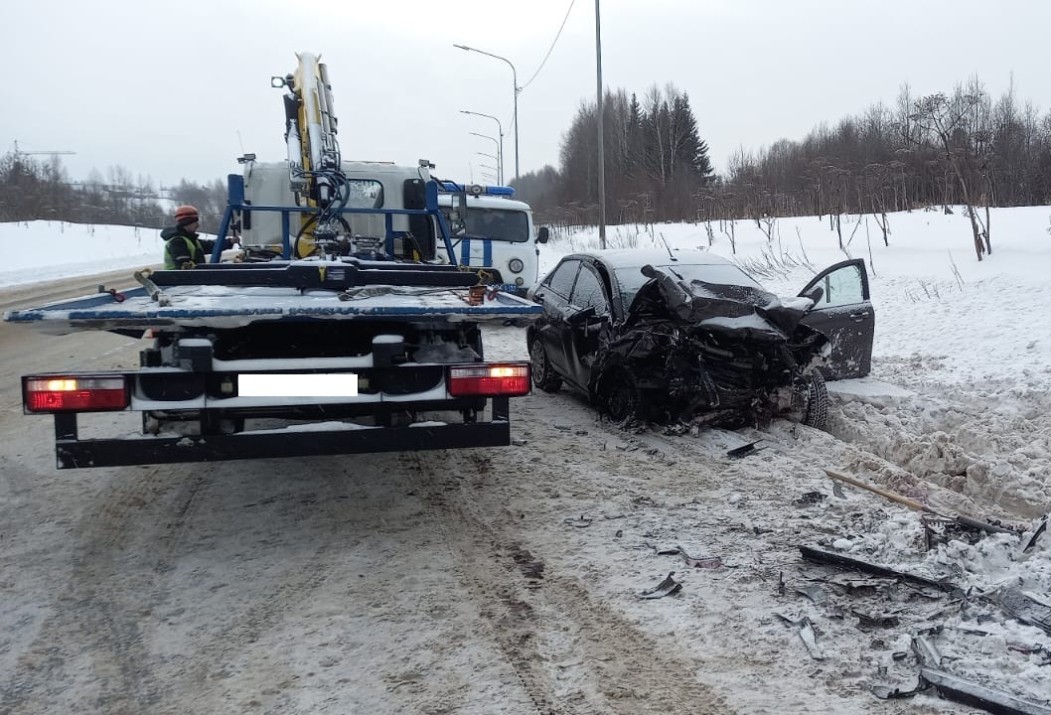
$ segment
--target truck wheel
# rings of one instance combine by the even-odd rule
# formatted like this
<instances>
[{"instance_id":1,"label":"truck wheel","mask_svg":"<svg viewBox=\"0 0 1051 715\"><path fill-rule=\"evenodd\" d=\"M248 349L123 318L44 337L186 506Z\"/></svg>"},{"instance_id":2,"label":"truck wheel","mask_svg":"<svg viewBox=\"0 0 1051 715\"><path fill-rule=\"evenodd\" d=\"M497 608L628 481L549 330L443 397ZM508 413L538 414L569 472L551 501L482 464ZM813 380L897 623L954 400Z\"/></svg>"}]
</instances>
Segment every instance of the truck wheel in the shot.
<instances>
[{"instance_id":1,"label":"truck wheel","mask_svg":"<svg viewBox=\"0 0 1051 715\"><path fill-rule=\"evenodd\" d=\"M532 367L532 376L534 384L540 389L546 392L553 393L558 391L562 384L562 380L553 369L547 357L546 352L540 339L534 339L530 346L529 351Z\"/></svg>"},{"instance_id":2,"label":"truck wheel","mask_svg":"<svg viewBox=\"0 0 1051 715\"><path fill-rule=\"evenodd\" d=\"M614 369L603 378L601 395L604 409L612 421L617 422L634 419L641 419L645 418L642 396L634 375L627 369L620 367Z\"/></svg>"},{"instance_id":3,"label":"truck wheel","mask_svg":"<svg viewBox=\"0 0 1051 715\"><path fill-rule=\"evenodd\" d=\"M823 431L827 431L829 414L829 398L825 381L823 375L815 368L806 374L805 404L802 423Z\"/></svg>"}]
</instances>

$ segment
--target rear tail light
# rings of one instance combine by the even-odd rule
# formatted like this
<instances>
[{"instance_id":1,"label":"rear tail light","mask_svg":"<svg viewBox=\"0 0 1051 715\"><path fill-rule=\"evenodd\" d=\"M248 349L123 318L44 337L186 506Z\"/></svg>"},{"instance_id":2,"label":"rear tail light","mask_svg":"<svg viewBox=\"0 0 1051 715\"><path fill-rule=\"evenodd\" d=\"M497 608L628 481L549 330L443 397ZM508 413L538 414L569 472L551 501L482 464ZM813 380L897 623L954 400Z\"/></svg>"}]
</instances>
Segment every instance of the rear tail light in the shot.
<instances>
[{"instance_id":1,"label":"rear tail light","mask_svg":"<svg viewBox=\"0 0 1051 715\"><path fill-rule=\"evenodd\" d=\"M526 363L511 363L509 364L493 364L454 366L448 368L448 393L454 397L483 396L521 396L529 394L531 389L530 374L530 365Z\"/></svg>"},{"instance_id":2,"label":"rear tail light","mask_svg":"<svg viewBox=\"0 0 1051 715\"><path fill-rule=\"evenodd\" d=\"M122 410L128 406L130 401L130 392L124 376L99 376L81 375L79 376L27 376L23 378L23 397L25 409L29 412L102 411Z\"/></svg>"}]
</instances>

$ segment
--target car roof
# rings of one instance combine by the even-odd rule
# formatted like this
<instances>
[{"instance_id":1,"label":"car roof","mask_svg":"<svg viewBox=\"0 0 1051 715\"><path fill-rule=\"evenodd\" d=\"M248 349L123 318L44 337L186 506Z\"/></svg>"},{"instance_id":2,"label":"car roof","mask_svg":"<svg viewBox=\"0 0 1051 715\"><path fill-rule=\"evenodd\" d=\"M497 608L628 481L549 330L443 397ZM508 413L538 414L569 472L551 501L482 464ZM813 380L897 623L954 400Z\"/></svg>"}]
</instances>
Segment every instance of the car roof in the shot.
<instances>
[{"instance_id":1,"label":"car roof","mask_svg":"<svg viewBox=\"0 0 1051 715\"><path fill-rule=\"evenodd\" d=\"M610 249L578 252L565 257L591 257L604 263L612 269L641 267L646 265L665 266L678 264L689 265L732 265L731 261L707 251L695 250L673 250L670 256L668 251L656 249Z\"/></svg>"}]
</instances>

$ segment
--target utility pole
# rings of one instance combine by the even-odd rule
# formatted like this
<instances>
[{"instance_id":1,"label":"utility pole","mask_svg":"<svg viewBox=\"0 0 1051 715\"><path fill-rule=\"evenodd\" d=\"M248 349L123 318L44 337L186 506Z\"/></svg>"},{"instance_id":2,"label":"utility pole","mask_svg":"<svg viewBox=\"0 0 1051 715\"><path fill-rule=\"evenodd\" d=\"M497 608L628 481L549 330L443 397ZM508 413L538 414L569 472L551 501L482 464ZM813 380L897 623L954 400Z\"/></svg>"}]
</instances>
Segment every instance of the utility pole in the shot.
<instances>
[{"instance_id":1,"label":"utility pole","mask_svg":"<svg viewBox=\"0 0 1051 715\"><path fill-rule=\"evenodd\" d=\"M606 249L606 234L604 160L603 102L603 90L601 52L600 5L600 0L595 0L596 55L597 77L597 116L598 138L598 190L599 212L599 233L600 245L601 249Z\"/></svg>"}]
</instances>

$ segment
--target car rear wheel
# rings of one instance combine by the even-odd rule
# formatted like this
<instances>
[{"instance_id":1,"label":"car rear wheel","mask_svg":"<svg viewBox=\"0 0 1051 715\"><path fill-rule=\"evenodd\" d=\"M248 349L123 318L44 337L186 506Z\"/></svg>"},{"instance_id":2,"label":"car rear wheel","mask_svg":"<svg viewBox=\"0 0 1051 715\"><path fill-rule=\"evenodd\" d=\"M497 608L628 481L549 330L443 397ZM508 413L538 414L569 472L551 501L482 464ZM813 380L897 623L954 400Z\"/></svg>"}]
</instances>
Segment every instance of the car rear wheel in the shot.
<instances>
[{"instance_id":1,"label":"car rear wheel","mask_svg":"<svg viewBox=\"0 0 1051 715\"><path fill-rule=\"evenodd\" d=\"M536 339L530 345L529 352L532 365L532 376L535 386L546 392L553 393L558 391L562 384L562 380L554 371L547 356L541 340Z\"/></svg>"},{"instance_id":2,"label":"car rear wheel","mask_svg":"<svg viewBox=\"0 0 1051 715\"><path fill-rule=\"evenodd\" d=\"M605 410L612 421L621 422L627 420L644 418L644 412L642 396L634 375L628 370L622 367L613 369L603 380L602 398Z\"/></svg>"},{"instance_id":3,"label":"car rear wheel","mask_svg":"<svg viewBox=\"0 0 1051 715\"><path fill-rule=\"evenodd\" d=\"M829 418L829 398L824 377L817 369L808 372L805 376L806 383L805 396L805 404L802 423L823 431L827 431Z\"/></svg>"}]
</instances>

